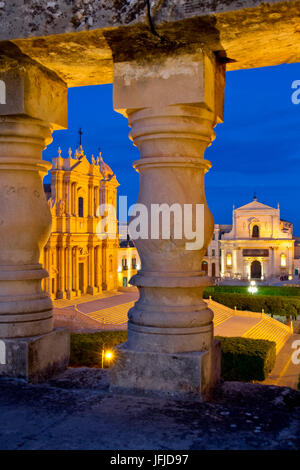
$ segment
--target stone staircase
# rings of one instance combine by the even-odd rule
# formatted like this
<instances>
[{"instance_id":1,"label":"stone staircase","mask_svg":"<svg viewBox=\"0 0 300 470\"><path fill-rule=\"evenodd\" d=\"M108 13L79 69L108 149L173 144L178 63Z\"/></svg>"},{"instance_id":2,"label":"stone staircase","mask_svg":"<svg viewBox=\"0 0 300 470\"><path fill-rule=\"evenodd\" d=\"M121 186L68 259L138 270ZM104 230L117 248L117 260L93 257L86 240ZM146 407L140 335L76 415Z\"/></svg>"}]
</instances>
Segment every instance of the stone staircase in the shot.
<instances>
[{"instance_id":1,"label":"stone staircase","mask_svg":"<svg viewBox=\"0 0 300 470\"><path fill-rule=\"evenodd\" d=\"M252 328L243 335L243 337L253 338L258 339L263 339L276 342L276 354L278 354L292 333L291 328L288 326L264 314L263 314L261 320Z\"/></svg>"},{"instance_id":2,"label":"stone staircase","mask_svg":"<svg viewBox=\"0 0 300 470\"><path fill-rule=\"evenodd\" d=\"M127 323L128 318L127 315L129 309L133 306L135 302L128 302L119 305L99 310L99 311L88 314L86 315L90 318L92 318L98 321L104 325L121 325Z\"/></svg>"},{"instance_id":3,"label":"stone staircase","mask_svg":"<svg viewBox=\"0 0 300 470\"><path fill-rule=\"evenodd\" d=\"M225 321L232 317L234 315L234 311L231 309L225 306L214 301L210 300L208 303L210 309L213 311L214 315L213 322L215 327Z\"/></svg>"},{"instance_id":4,"label":"stone staircase","mask_svg":"<svg viewBox=\"0 0 300 470\"><path fill-rule=\"evenodd\" d=\"M274 319L263 313L246 311L240 311L229 308L210 299L207 303L209 307L214 312L214 327L228 320L233 317L240 317L241 319L246 317L257 318L257 323L245 333L241 336L256 339L263 339L276 342L276 354L278 354L292 333L292 331L290 327Z\"/></svg>"},{"instance_id":5,"label":"stone staircase","mask_svg":"<svg viewBox=\"0 0 300 470\"><path fill-rule=\"evenodd\" d=\"M240 318L242 322L244 318L257 318L257 323L242 335L240 336L256 339L264 339L276 342L276 353L278 354L285 343L292 333L290 327L264 314L258 312L238 311L225 306L210 299L205 301L214 314L214 328L233 318ZM104 327L109 325L116 326L126 325L128 319L127 316L128 310L133 306L135 302L127 302L111 307L102 309L93 313L85 314L90 318L96 320Z\"/></svg>"}]
</instances>

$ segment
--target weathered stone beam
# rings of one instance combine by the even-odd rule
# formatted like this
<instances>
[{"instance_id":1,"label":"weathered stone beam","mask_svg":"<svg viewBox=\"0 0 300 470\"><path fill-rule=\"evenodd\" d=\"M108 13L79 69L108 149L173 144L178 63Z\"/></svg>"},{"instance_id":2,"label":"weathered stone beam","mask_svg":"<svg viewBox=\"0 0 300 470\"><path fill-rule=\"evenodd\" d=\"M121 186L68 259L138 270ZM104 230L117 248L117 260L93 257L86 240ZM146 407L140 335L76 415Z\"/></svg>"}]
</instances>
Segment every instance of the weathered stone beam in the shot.
<instances>
[{"instance_id":1,"label":"weathered stone beam","mask_svg":"<svg viewBox=\"0 0 300 470\"><path fill-rule=\"evenodd\" d=\"M96 84L112 83L113 67L113 60L124 61L135 59L145 60L145 56L158 53L192 52L204 44L209 49L218 53L227 62L227 70L261 67L300 61L300 0L262 2L257 0L205 2L196 0L187 1L167 0L163 2L159 0L151 1L151 16L155 34L151 32L145 0L129 1L106 1L99 2L79 1L72 3L52 0L48 2L14 2L14 8L6 1L0 2L3 6L0 10L0 50L5 51L5 40L12 40L23 52L55 72L70 86L80 86Z\"/></svg>"}]
</instances>

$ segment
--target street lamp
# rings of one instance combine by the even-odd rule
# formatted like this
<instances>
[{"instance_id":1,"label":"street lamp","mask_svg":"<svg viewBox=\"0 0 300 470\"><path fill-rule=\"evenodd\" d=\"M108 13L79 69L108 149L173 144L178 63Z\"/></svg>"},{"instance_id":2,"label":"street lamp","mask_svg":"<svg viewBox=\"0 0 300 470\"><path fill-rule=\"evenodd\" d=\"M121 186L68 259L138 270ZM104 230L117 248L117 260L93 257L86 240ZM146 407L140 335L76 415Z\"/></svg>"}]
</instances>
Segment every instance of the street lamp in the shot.
<instances>
[{"instance_id":1,"label":"street lamp","mask_svg":"<svg viewBox=\"0 0 300 470\"><path fill-rule=\"evenodd\" d=\"M257 293L258 289L256 285L256 283L253 279L250 283L250 287L249 285L248 290L251 294L253 294Z\"/></svg>"}]
</instances>

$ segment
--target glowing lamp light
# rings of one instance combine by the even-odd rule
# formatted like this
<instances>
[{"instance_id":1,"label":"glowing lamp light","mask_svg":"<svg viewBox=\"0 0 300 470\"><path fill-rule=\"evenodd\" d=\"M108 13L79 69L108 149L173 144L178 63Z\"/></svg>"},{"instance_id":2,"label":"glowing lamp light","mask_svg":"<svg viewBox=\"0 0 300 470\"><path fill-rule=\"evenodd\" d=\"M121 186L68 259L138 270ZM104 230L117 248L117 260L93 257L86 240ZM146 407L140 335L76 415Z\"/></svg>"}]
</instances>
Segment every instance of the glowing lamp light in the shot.
<instances>
[{"instance_id":1,"label":"glowing lamp light","mask_svg":"<svg viewBox=\"0 0 300 470\"><path fill-rule=\"evenodd\" d=\"M228 266L232 266L232 257L231 253L228 253L226 257L226 265Z\"/></svg>"},{"instance_id":2,"label":"glowing lamp light","mask_svg":"<svg viewBox=\"0 0 300 470\"><path fill-rule=\"evenodd\" d=\"M109 361L112 360L113 356L113 353L111 351L107 351L105 354L105 359Z\"/></svg>"},{"instance_id":3,"label":"glowing lamp light","mask_svg":"<svg viewBox=\"0 0 300 470\"><path fill-rule=\"evenodd\" d=\"M113 351L109 350L106 350L102 349L101 362L101 366L103 370L104 366L104 362L108 363L108 364L113 360L114 356L114 355Z\"/></svg>"},{"instance_id":4,"label":"glowing lamp light","mask_svg":"<svg viewBox=\"0 0 300 470\"><path fill-rule=\"evenodd\" d=\"M281 254L281 267L286 267L287 265L286 255L285 254Z\"/></svg>"},{"instance_id":5,"label":"glowing lamp light","mask_svg":"<svg viewBox=\"0 0 300 470\"><path fill-rule=\"evenodd\" d=\"M249 285L248 290L251 294L253 294L257 293L258 289L256 285L256 282L252 280L250 283L250 287Z\"/></svg>"}]
</instances>

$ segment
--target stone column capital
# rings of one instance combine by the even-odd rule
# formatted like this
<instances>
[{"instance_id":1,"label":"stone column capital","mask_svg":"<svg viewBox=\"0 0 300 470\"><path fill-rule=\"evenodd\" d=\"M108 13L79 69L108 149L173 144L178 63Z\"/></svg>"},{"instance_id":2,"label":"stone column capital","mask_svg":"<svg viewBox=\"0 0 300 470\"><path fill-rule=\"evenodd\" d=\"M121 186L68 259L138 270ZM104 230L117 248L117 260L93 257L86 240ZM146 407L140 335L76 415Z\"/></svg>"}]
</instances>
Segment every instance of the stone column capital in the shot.
<instances>
[{"instance_id":1,"label":"stone column capital","mask_svg":"<svg viewBox=\"0 0 300 470\"><path fill-rule=\"evenodd\" d=\"M143 63L136 61L114 63L114 86L113 97L114 109L127 117L130 110L137 110L143 108L163 107L173 105L198 105L213 113L215 123L223 121L225 73L225 65L218 62L214 54L200 51L192 54L186 54L164 57L157 57L150 61Z\"/></svg>"},{"instance_id":2,"label":"stone column capital","mask_svg":"<svg viewBox=\"0 0 300 470\"><path fill-rule=\"evenodd\" d=\"M52 130L67 128L67 86L56 74L42 66L26 56L19 54L15 56L3 55L0 56L0 81L1 85L0 110L0 116L20 115L31 118L47 122Z\"/></svg>"}]
</instances>

